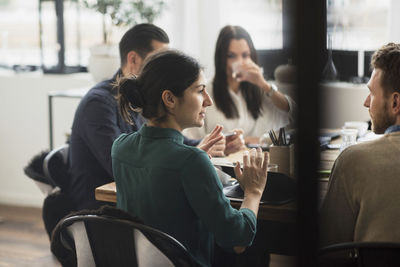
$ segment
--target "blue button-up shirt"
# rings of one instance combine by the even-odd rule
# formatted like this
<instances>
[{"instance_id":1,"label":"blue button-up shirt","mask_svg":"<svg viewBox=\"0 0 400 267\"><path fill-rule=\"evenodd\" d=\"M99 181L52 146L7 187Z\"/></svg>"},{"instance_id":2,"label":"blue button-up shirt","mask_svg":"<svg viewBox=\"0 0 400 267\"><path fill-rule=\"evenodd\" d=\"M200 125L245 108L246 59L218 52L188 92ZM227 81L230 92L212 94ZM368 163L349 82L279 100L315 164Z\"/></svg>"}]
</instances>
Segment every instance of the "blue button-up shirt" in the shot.
<instances>
[{"instance_id":1,"label":"blue button-up shirt","mask_svg":"<svg viewBox=\"0 0 400 267\"><path fill-rule=\"evenodd\" d=\"M400 125L393 125L389 127L388 127L385 132L385 134L391 133L394 132L400 131Z\"/></svg>"}]
</instances>

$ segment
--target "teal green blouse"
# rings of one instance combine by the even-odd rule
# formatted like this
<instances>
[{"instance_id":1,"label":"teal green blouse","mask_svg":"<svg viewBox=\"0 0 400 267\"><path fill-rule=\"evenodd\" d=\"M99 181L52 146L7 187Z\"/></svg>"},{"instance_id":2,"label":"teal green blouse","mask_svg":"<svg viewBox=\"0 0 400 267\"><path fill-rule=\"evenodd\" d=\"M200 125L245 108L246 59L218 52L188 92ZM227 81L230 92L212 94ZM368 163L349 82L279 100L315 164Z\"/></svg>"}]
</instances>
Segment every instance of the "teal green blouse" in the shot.
<instances>
[{"instance_id":1,"label":"teal green blouse","mask_svg":"<svg viewBox=\"0 0 400 267\"><path fill-rule=\"evenodd\" d=\"M127 211L141 219L144 223L171 235L181 242L201 265L210 267L212 259L214 239L222 247L231 249L235 246L250 246L256 232L256 216L250 209L237 210L231 207L229 200L225 197L222 191L222 185L206 152L194 147L183 145L183 135L174 129L143 126L137 133L123 134L116 139L112 148L112 166L117 189L117 207Z\"/></svg>"}]
</instances>

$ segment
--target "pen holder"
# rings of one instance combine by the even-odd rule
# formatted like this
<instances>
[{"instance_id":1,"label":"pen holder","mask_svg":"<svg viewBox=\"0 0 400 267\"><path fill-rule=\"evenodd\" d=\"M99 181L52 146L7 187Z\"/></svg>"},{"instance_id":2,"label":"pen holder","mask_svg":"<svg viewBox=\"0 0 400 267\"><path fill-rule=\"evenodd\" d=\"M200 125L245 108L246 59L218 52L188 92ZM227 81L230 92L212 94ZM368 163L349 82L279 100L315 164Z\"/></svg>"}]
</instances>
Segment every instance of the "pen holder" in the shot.
<instances>
[{"instance_id":1,"label":"pen holder","mask_svg":"<svg viewBox=\"0 0 400 267\"><path fill-rule=\"evenodd\" d=\"M269 146L270 163L274 163L278 165L278 171L279 173L283 173L291 177L294 177L294 146L293 144L286 146Z\"/></svg>"}]
</instances>

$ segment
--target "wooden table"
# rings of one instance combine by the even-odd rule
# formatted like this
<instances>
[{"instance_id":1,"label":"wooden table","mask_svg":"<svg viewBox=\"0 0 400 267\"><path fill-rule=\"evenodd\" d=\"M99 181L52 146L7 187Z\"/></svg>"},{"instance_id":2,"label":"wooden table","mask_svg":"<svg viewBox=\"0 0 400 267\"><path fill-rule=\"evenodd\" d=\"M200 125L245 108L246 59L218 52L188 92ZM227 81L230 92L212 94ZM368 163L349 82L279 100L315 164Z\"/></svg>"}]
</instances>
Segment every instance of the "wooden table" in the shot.
<instances>
[{"instance_id":1,"label":"wooden table","mask_svg":"<svg viewBox=\"0 0 400 267\"><path fill-rule=\"evenodd\" d=\"M262 220L277 221L290 223L291 222L295 222L296 212L296 204L294 201L283 205L269 205L261 204L259 210L258 219ZM95 189L95 197L97 200L116 203L116 188L115 181L101 186ZM231 201L231 205L235 208L239 208L242 202Z\"/></svg>"},{"instance_id":2,"label":"wooden table","mask_svg":"<svg viewBox=\"0 0 400 267\"><path fill-rule=\"evenodd\" d=\"M111 183L106 184L96 188L95 192L95 196L96 200L115 203L117 202L116 191L116 187L115 182L111 182Z\"/></svg>"}]
</instances>

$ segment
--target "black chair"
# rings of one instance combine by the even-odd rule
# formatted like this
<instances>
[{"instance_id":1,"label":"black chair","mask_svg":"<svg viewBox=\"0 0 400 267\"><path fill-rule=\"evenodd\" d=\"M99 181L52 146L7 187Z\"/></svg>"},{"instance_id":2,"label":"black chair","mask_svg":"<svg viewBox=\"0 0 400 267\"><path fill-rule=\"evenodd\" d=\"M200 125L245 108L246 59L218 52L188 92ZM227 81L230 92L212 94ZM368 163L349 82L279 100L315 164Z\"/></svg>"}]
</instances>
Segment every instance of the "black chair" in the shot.
<instances>
[{"instance_id":1,"label":"black chair","mask_svg":"<svg viewBox=\"0 0 400 267\"><path fill-rule=\"evenodd\" d=\"M24 167L24 173L35 182L35 183L44 194L47 195L66 187L67 182L69 178L68 171L69 165L68 158L68 154L69 146L70 145L66 144L51 151L43 151L34 156L30 161L26 167Z\"/></svg>"},{"instance_id":2,"label":"black chair","mask_svg":"<svg viewBox=\"0 0 400 267\"><path fill-rule=\"evenodd\" d=\"M40 152L32 157L27 166L24 167L24 172L28 177L32 179L42 192L43 194L47 195L49 194L53 191L54 187L52 183L51 183L45 175L43 171L43 163L45 158L49 153L48 149Z\"/></svg>"},{"instance_id":3,"label":"black chair","mask_svg":"<svg viewBox=\"0 0 400 267\"><path fill-rule=\"evenodd\" d=\"M48 153L43 162L43 172L45 176L49 182L53 187L58 187L61 189L67 188L69 180L69 162L68 160L69 144L64 144L64 145L53 150Z\"/></svg>"},{"instance_id":4,"label":"black chair","mask_svg":"<svg viewBox=\"0 0 400 267\"><path fill-rule=\"evenodd\" d=\"M347 243L340 243L331 245L320 249L318 260L320 267L391 267L400 266L400 243L380 242L351 242Z\"/></svg>"},{"instance_id":5,"label":"black chair","mask_svg":"<svg viewBox=\"0 0 400 267\"><path fill-rule=\"evenodd\" d=\"M75 206L68 193L67 194L70 179L69 170L69 164L68 157L69 145L66 144L53 150L47 153L45 157L42 156L42 180L39 185L41 189L48 187L43 192L47 195L43 203L42 213L42 217L46 231L50 240L52 231L60 220L69 213L75 210Z\"/></svg>"},{"instance_id":6,"label":"black chair","mask_svg":"<svg viewBox=\"0 0 400 267\"><path fill-rule=\"evenodd\" d=\"M99 267L108 266L197 266L195 262L184 246L174 238L162 232L140 223L137 219L129 219L125 216L115 215L100 215L97 211L86 211L88 214L81 215L71 214L59 222L53 233L51 245L52 251L64 266L73 266L86 267L95 266ZM115 212L117 208L107 207ZM125 214L121 210L120 213Z\"/></svg>"}]
</instances>

